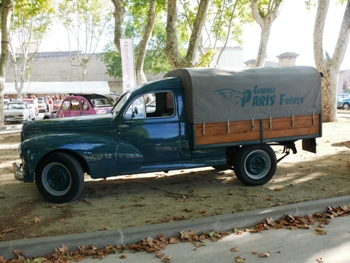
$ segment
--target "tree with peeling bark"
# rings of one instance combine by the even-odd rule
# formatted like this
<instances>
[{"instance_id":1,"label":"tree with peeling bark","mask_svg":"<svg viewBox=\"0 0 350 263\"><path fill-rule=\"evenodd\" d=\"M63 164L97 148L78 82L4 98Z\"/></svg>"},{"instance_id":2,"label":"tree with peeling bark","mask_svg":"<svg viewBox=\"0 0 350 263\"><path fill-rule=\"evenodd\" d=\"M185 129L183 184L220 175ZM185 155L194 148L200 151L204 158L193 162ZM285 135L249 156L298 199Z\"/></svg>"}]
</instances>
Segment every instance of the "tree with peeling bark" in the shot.
<instances>
[{"instance_id":1,"label":"tree with peeling bark","mask_svg":"<svg viewBox=\"0 0 350 263\"><path fill-rule=\"evenodd\" d=\"M120 0L111 0L115 7L114 16L115 20L114 35L114 44L118 51L111 57L108 53L106 59L114 59L120 56L120 39L127 37L132 37L136 46L135 50L136 58L135 68L136 76L136 82L138 85L147 81L144 71L144 64L146 57L148 45L152 36L155 25L157 21L157 13L165 10L165 1L161 0L128 1ZM130 14L127 20L125 18L126 14ZM119 57L118 62L119 64Z\"/></svg>"},{"instance_id":2,"label":"tree with peeling bark","mask_svg":"<svg viewBox=\"0 0 350 263\"><path fill-rule=\"evenodd\" d=\"M259 48L255 64L256 67L262 67L266 58L267 54L267 48L270 34L273 23L278 16L279 8L283 0L250 0L253 19L258 23L261 28L261 34L260 39Z\"/></svg>"},{"instance_id":3,"label":"tree with peeling bark","mask_svg":"<svg viewBox=\"0 0 350 263\"><path fill-rule=\"evenodd\" d=\"M233 40L242 46L243 42L242 37L244 24L252 22L251 11L249 4L249 0L215 0L210 2L208 9L207 16L198 45L199 55L198 61L195 62L194 66L197 67L218 66L221 56L229 42L229 41ZM180 0L180 10L177 21L178 25L178 30L183 37L185 35L184 31L189 35L192 30L192 26L196 18L196 10L193 1L189 0ZM216 60L213 61L214 57L217 52L219 52ZM218 49L218 47L222 47L220 51Z\"/></svg>"},{"instance_id":4,"label":"tree with peeling bark","mask_svg":"<svg viewBox=\"0 0 350 263\"><path fill-rule=\"evenodd\" d=\"M345 1L341 1L345 6L345 10L338 37L332 56L325 52L323 46L324 31L327 13L329 8L330 0L317 0L317 9L313 37L314 58L317 69L325 75L322 79L322 92L323 114L323 122L332 122L337 120L336 113L336 102L337 84L339 70L344 58L349 43L350 25L350 0ZM307 2L310 4L311 0Z\"/></svg>"},{"instance_id":5,"label":"tree with peeling bark","mask_svg":"<svg viewBox=\"0 0 350 263\"><path fill-rule=\"evenodd\" d=\"M167 7L167 21L166 32L167 36L166 43L166 54L168 58L170 65L174 69L185 67L193 67L195 59L195 52L198 47L203 28L205 23L209 5L210 0L200 0L197 13L194 21L192 26L192 30L188 44L186 55L182 57L180 52L178 34L177 28L178 6L178 0L168 0Z\"/></svg>"},{"instance_id":6,"label":"tree with peeling bark","mask_svg":"<svg viewBox=\"0 0 350 263\"><path fill-rule=\"evenodd\" d=\"M31 62L38 51L42 40L50 30L52 23L52 16L54 13L53 0L46 0L26 1L14 1L14 9L10 29L10 45L11 61L13 65L14 73L14 83L18 98L22 98L22 92L25 82L30 80Z\"/></svg>"},{"instance_id":7,"label":"tree with peeling bark","mask_svg":"<svg viewBox=\"0 0 350 263\"><path fill-rule=\"evenodd\" d=\"M0 6L1 18L0 16L1 22L1 45L0 68L0 125L4 125L4 105L3 101L4 97L4 89L5 81L6 67L9 54L9 50L10 36L9 38L10 22L11 16L13 12L13 0L2 0Z\"/></svg>"}]
</instances>

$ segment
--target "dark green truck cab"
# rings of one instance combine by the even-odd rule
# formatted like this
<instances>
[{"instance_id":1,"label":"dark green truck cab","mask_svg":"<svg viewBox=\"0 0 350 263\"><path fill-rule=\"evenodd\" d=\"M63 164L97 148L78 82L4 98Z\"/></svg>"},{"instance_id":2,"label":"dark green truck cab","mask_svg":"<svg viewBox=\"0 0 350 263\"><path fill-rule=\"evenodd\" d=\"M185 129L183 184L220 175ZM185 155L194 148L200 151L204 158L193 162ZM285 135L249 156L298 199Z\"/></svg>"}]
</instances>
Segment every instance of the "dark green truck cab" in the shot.
<instances>
[{"instance_id":1,"label":"dark green truck cab","mask_svg":"<svg viewBox=\"0 0 350 263\"><path fill-rule=\"evenodd\" d=\"M303 139L303 149L316 152L316 138L322 136L321 111L321 75L316 69L309 67L285 67L283 68L264 68L237 70L227 69L181 69L168 73L164 79L146 83L124 94L109 114L96 115L36 121L23 124L19 154L22 161L20 165L15 164L15 178L27 182L35 182L40 193L49 201L56 203L68 202L78 197L83 189L85 172L94 179L122 175L210 166L231 168L242 182L247 185L261 185L269 181L274 175L278 161L270 145L279 145L285 147L286 155L291 150L296 153L295 141Z\"/></svg>"}]
</instances>

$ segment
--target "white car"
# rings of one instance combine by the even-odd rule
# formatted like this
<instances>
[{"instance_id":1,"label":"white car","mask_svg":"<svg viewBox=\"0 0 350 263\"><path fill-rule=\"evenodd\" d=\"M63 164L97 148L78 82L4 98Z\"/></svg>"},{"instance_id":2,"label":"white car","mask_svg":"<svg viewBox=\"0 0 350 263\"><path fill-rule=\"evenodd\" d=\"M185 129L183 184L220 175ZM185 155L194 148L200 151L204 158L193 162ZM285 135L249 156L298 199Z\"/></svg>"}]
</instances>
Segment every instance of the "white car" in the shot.
<instances>
[{"instance_id":1,"label":"white car","mask_svg":"<svg viewBox=\"0 0 350 263\"><path fill-rule=\"evenodd\" d=\"M35 110L32 106L25 102L10 102L4 105L4 122L22 122L34 120L36 119L36 112Z\"/></svg>"}]
</instances>

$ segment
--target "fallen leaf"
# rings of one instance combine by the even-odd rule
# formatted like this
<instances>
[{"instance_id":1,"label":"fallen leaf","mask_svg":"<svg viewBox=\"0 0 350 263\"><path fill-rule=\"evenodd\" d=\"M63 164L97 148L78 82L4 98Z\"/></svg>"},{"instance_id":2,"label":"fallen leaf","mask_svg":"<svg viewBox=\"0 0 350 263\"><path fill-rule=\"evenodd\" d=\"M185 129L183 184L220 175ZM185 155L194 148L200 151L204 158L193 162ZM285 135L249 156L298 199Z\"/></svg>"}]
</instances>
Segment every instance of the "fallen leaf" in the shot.
<instances>
[{"instance_id":1,"label":"fallen leaf","mask_svg":"<svg viewBox=\"0 0 350 263\"><path fill-rule=\"evenodd\" d=\"M274 191L282 191L282 188L274 188Z\"/></svg>"},{"instance_id":2,"label":"fallen leaf","mask_svg":"<svg viewBox=\"0 0 350 263\"><path fill-rule=\"evenodd\" d=\"M24 261L25 258L26 260L26 257L24 253L22 251L18 250L14 250L13 252L17 257L19 260Z\"/></svg>"},{"instance_id":3,"label":"fallen leaf","mask_svg":"<svg viewBox=\"0 0 350 263\"><path fill-rule=\"evenodd\" d=\"M316 228L316 230L317 234L322 235L324 235L328 232L326 230L318 228Z\"/></svg>"},{"instance_id":4,"label":"fallen leaf","mask_svg":"<svg viewBox=\"0 0 350 263\"><path fill-rule=\"evenodd\" d=\"M85 199L82 201L87 204L91 204L91 202L89 200Z\"/></svg>"},{"instance_id":5,"label":"fallen leaf","mask_svg":"<svg viewBox=\"0 0 350 263\"><path fill-rule=\"evenodd\" d=\"M169 262L171 260L171 256L167 256L165 257L160 261L163 262Z\"/></svg>"},{"instance_id":6,"label":"fallen leaf","mask_svg":"<svg viewBox=\"0 0 350 263\"><path fill-rule=\"evenodd\" d=\"M270 257L271 254L268 252L261 252L259 255L260 258L269 257Z\"/></svg>"},{"instance_id":7,"label":"fallen leaf","mask_svg":"<svg viewBox=\"0 0 350 263\"><path fill-rule=\"evenodd\" d=\"M159 251L156 255L156 257L161 258L165 255L164 254L160 252Z\"/></svg>"},{"instance_id":8,"label":"fallen leaf","mask_svg":"<svg viewBox=\"0 0 350 263\"><path fill-rule=\"evenodd\" d=\"M2 233L7 233L11 232L15 230L15 228L8 228L10 229L6 229L2 230Z\"/></svg>"},{"instance_id":9,"label":"fallen leaf","mask_svg":"<svg viewBox=\"0 0 350 263\"><path fill-rule=\"evenodd\" d=\"M34 223L40 223L42 221L37 217L34 218Z\"/></svg>"},{"instance_id":10,"label":"fallen leaf","mask_svg":"<svg viewBox=\"0 0 350 263\"><path fill-rule=\"evenodd\" d=\"M234 229L234 233L237 235L240 235L244 233L242 231L238 229Z\"/></svg>"},{"instance_id":11,"label":"fallen leaf","mask_svg":"<svg viewBox=\"0 0 350 263\"><path fill-rule=\"evenodd\" d=\"M208 211L204 210L200 210L199 212L200 214L204 214Z\"/></svg>"},{"instance_id":12,"label":"fallen leaf","mask_svg":"<svg viewBox=\"0 0 350 263\"><path fill-rule=\"evenodd\" d=\"M125 209L126 208L125 205L123 205L119 207L121 208L119 209Z\"/></svg>"},{"instance_id":13,"label":"fallen leaf","mask_svg":"<svg viewBox=\"0 0 350 263\"><path fill-rule=\"evenodd\" d=\"M320 259L316 259L317 262L324 262L322 258L318 258Z\"/></svg>"},{"instance_id":14,"label":"fallen leaf","mask_svg":"<svg viewBox=\"0 0 350 263\"><path fill-rule=\"evenodd\" d=\"M234 247L229 250L232 252L237 252L238 250L238 248L236 247Z\"/></svg>"},{"instance_id":15,"label":"fallen leaf","mask_svg":"<svg viewBox=\"0 0 350 263\"><path fill-rule=\"evenodd\" d=\"M124 259L127 258L126 255L123 254L119 256L120 259Z\"/></svg>"},{"instance_id":16,"label":"fallen leaf","mask_svg":"<svg viewBox=\"0 0 350 263\"><path fill-rule=\"evenodd\" d=\"M235 258L235 262L240 263L244 263L245 262L245 258L241 258L240 256L236 256Z\"/></svg>"}]
</instances>

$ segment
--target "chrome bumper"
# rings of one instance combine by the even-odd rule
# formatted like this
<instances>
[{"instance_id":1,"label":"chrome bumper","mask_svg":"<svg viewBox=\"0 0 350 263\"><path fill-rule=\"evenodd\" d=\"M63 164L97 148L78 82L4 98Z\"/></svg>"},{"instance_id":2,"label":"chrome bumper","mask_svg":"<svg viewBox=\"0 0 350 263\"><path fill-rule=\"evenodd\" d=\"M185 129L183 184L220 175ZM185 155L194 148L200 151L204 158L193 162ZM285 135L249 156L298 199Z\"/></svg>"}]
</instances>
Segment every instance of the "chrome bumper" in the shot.
<instances>
[{"instance_id":1,"label":"chrome bumper","mask_svg":"<svg viewBox=\"0 0 350 263\"><path fill-rule=\"evenodd\" d=\"M22 168L22 164L18 165L16 164L18 163L13 163L12 165L14 169L14 178L19 181L24 181L24 172Z\"/></svg>"}]
</instances>

